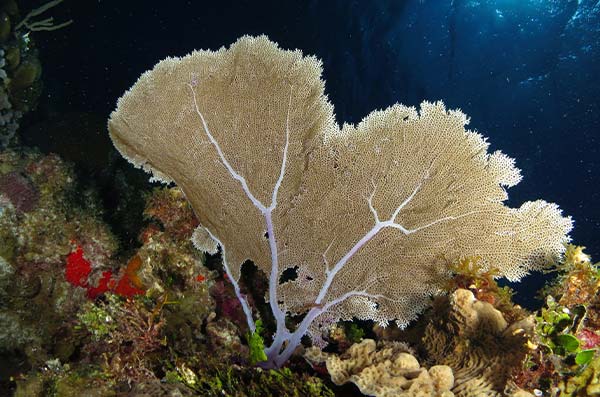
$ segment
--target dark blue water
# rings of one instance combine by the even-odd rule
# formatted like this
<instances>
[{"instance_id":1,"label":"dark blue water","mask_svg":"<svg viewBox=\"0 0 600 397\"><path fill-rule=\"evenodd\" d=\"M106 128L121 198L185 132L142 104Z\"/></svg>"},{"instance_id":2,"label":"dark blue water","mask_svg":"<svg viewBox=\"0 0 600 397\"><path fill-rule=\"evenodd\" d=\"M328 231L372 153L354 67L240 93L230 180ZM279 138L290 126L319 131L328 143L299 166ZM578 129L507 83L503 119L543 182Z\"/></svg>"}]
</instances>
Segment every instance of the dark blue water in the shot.
<instances>
[{"instance_id":1,"label":"dark blue water","mask_svg":"<svg viewBox=\"0 0 600 397\"><path fill-rule=\"evenodd\" d=\"M74 24L62 30L34 35L41 52L46 89L40 111L46 119L60 120L68 115L85 114L90 121L79 137L65 126L45 135L34 130L24 139L74 159L92 175L108 161L111 148L103 123L120 95L133 84L140 74L168 55L184 55L194 49L214 49L231 43L244 34L266 34L284 48L299 48L324 60L326 91L335 106L338 122L357 122L374 108L384 108L396 102L417 106L422 100L442 100L451 108L460 108L472 118L470 126L489 138L492 150L500 149L516 159L525 179L509 191L511 206L539 198L558 203L565 213L575 218L574 242L588 247L588 252L600 260L600 80L600 1L515 0L479 1L456 0L366 1L215 1L67 0L51 12L56 20L74 18ZM535 290L541 281L528 277L525 290Z\"/></svg>"}]
</instances>

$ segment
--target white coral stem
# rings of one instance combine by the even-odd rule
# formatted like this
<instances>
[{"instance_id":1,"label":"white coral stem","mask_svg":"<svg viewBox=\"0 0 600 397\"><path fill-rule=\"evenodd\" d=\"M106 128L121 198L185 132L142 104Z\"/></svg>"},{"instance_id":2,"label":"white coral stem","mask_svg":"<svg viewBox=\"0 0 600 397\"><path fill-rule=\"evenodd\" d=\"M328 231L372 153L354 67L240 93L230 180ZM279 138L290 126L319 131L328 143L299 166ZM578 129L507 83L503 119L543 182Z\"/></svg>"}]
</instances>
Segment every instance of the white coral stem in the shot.
<instances>
[{"instance_id":1,"label":"white coral stem","mask_svg":"<svg viewBox=\"0 0 600 397\"><path fill-rule=\"evenodd\" d=\"M285 137L285 144L283 150L280 172L272 193L270 206L266 206L252 193L245 178L236 171L230 164L216 139L212 134L202 113L199 108L193 84L187 84L192 93L195 111L201 120L204 131L210 142L214 146L221 161L233 179L239 182L245 194L252 203L262 214L265 220L271 255L272 266L269 281L269 302L277 323L276 338L268 352L272 350L288 336L289 332L285 326L285 314L279 306L277 299L277 288L279 276L279 259L274 227L272 219L272 214L277 204L277 196L285 174L289 145L289 123L292 93L291 86L286 120ZM213 236L223 250L223 262L225 270L234 286L238 298L242 303L249 327L253 333L256 326L246 300L239 291L239 284L231 275L225 259L225 252L223 244Z\"/></svg>"}]
</instances>

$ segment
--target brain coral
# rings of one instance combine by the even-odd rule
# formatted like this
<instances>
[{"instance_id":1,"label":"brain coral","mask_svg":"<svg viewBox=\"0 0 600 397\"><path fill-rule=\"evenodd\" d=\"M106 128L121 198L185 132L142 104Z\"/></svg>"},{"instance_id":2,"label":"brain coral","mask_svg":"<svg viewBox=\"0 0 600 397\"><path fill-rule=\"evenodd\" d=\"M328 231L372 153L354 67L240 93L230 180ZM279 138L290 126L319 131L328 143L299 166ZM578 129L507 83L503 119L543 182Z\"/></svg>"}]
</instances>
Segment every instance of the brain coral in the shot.
<instances>
[{"instance_id":1,"label":"brain coral","mask_svg":"<svg viewBox=\"0 0 600 397\"><path fill-rule=\"evenodd\" d=\"M227 49L194 52L182 58L166 58L146 73L120 99L108 122L111 139L123 156L161 181L177 183L193 207L201 225L193 235L197 246L206 250L222 249L225 269L247 314L249 328L254 329L252 310L238 287L242 263L250 259L270 278L268 300L278 325L272 346L266 352L277 366L287 359L305 333L342 318L372 319L384 325L391 319L404 326L420 312L449 276L446 259L478 254L484 267L496 267L501 275L513 280L544 266L562 252L572 222L562 216L557 206L538 199L515 209L504 206L508 188L522 179L512 159L500 152L488 153L488 142L478 133L464 128L469 119L459 110L448 111L442 103L423 102L419 109L396 104L384 110L372 112L357 125L337 125L321 79L321 62L298 51L284 51L265 37L244 37ZM286 329L286 313L307 314L295 330ZM294 276L281 283L281 274L286 271Z\"/></svg>"}]
</instances>

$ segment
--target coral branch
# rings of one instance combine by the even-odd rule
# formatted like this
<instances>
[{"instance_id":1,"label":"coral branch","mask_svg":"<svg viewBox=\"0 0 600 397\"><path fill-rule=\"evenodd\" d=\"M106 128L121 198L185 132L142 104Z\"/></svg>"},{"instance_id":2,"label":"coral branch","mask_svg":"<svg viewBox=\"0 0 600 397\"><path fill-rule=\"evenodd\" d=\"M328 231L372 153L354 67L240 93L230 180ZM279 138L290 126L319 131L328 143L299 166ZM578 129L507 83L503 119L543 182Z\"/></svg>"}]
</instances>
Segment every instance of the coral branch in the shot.
<instances>
[{"instance_id":1,"label":"coral branch","mask_svg":"<svg viewBox=\"0 0 600 397\"><path fill-rule=\"evenodd\" d=\"M273 343L266 350L267 357L278 352L284 340L288 337L289 333L285 324L286 313L281 310L277 297L277 289L279 281L279 261L278 250L274 227L272 219L272 211L276 208L277 202L277 195L285 174L286 169L289 144L289 120L291 107L292 93L292 86L290 86L290 92L286 117L285 136L285 142L279 176L272 193L272 201L270 206L263 213L267 227L267 232L271 254L271 271L269 277L269 303L276 321L276 331Z\"/></svg>"},{"instance_id":2,"label":"coral branch","mask_svg":"<svg viewBox=\"0 0 600 397\"><path fill-rule=\"evenodd\" d=\"M245 178L238 173L234 169L228 161L219 144L210 131L206 121L198 106L195 89L191 84L188 84L193 96L195 111L200 118L205 132L209 140L216 150L222 163L230 174L232 178L240 183L246 195L257 209L258 208L262 213L267 211L265 205L252 194Z\"/></svg>"},{"instance_id":3,"label":"coral branch","mask_svg":"<svg viewBox=\"0 0 600 397\"><path fill-rule=\"evenodd\" d=\"M275 210L277 203L277 197L279 189L283 180L287 164L288 151L289 145L289 122L291 106L292 96L292 92L293 86L290 86L290 94L288 104L288 108L286 117L285 138L285 143L283 151L282 163L280 169L280 173L273 190L272 196L272 200L268 210Z\"/></svg>"},{"instance_id":4,"label":"coral branch","mask_svg":"<svg viewBox=\"0 0 600 397\"><path fill-rule=\"evenodd\" d=\"M207 229L206 230L210 237L221 247L222 253L222 260L223 266L229 280L233 285L236 296L240 302L246 318L248 326L251 332L255 332L256 328L251 309L246 298L241 292L239 285L236 279L234 278L229 265L228 265L226 257L225 247L219 239Z\"/></svg>"},{"instance_id":5,"label":"coral branch","mask_svg":"<svg viewBox=\"0 0 600 397\"><path fill-rule=\"evenodd\" d=\"M292 96L292 85L290 91L285 130L285 142L279 176L273 190L271 203L268 208L254 196L249 187L245 178L236 171L228 161L219 144L210 131L203 115L199 109L195 90L193 84L188 84L193 96L195 111L200 118L206 135L217 152L222 163L233 178L240 183L246 195L256 208L261 211L265 219L271 255L271 273L269 277L269 302L276 320L277 328L275 341L271 346L269 351L276 349L278 344L280 345L289 333L285 326L285 314L281 309L277 301L277 288L279 277L279 261L274 227L272 219L272 213L277 204L277 195L285 174L289 144L289 120ZM241 295L237 281L233 278L229 268L226 263L224 246L214 235L210 234L213 239L223 248L223 263L226 271L234 286L235 291L242 304L250 328L254 333L255 327L251 310L248 305L246 299Z\"/></svg>"},{"instance_id":6,"label":"coral branch","mask_svg":"<svg viewBox=\"0 0 600 397\"><path fill-rule=\"evenodd\" d=\"M376 189L375 183L373 181L373 190L368 199L369 208L375 219L375 225L357 242L350 249L335 265L332 270L327 272L327 277L314 303L319 305L325 297L334 279L337 274L355 254L384 228L389 227L395 228L400 230L405 234L409 234L426 227L413 230L409 230L399 224L395 223L396 218L400 212L415 196L422 186L423 181L427 179L429 175L429 169L423 178L417 185L412 192L396 209L389 220L383 222L379 219L377 210L373 206L372 201L374 197ZM439 222L440 220L430 224L429 226Z\"/></svg>"},{"instance_id":7,"label":"coral branch","mask_svg":"<svg viewBox=\"0 0 600 397\"><path fill-rule=\"evenodd\" d=\"M46 18L38 21L32 21L30 19L43 13L49 9L61 3L64 0L53 0L37 8L30 11L21 22L16 25L15 30L18 30L24 26L30 31L51 31L60 29L69 25L73 22L73 20L69 20L59 24L54 24L54 20L53 17Z\"/></svg>"},{"instance_id":8,"label":"coral branch","mask_svg":"<svg viewBox=\"0 0 600 397\"><path fill-rule=\"evenodd\" d=\"M417 185L414 189L412 193L398 206L390 218L390 222L394 223L397 217L400 212L408 203L412 201L412 200L419 191L421 189L423 182L429 178L430 169L433 164L430 167L426 172L424 177L423 178Z\"/></svg>"},{"instance_id":9,"label":"coral branch","mask_svg":"<svg viewBox=\"0 0 600 397\"><path fill-rule=\"evenodd\" d=\"M276 367L279 367L285 363L301 343L301 339L306 333L309 327L315 319L335 306L352 297L362 296L370 298L382 298L384 295L370 294L365 291L350 291L320 307L318 306L312 308L306 315L298 327L289 337L289 341L286 347L274 360Z\"/></svg>"},{"instance_id":10,"label":"coral branch","mask_svg":"<svg viewBox=\"0 0 600 397\"><path fill-rule=\"evenodd\" d=\"M375 195L376 191L376 185L374 181L372 179L373 189L373 190L367 200L369 208L375 220L376 224L380 222L379 216L377 211L374 207L372 201Z\"/></svg>"}]
</instances>

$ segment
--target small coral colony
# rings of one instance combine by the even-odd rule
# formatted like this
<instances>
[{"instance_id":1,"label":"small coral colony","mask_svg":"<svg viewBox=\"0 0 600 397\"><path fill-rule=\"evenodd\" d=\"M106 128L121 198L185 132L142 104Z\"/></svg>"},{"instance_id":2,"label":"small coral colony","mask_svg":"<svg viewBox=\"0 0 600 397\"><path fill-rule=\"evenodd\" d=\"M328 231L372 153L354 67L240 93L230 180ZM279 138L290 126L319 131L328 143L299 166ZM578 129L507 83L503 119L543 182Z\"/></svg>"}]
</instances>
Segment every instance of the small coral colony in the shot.
<instances>
[{"instance_id":1,"label":"small coral colony","mask_svg":"<svg viewBox=\"0 0 600 397\"><path fill-rule=\"evenodd\" d=\"M30 396L202 395L209 396L600 396L600 364L599 269L581 247L567 243L572 219L563 216L556 205L540 200L514 208L505 207L506 189L522 179L512 159L499 152L488 153L486 139L464 127L468 119L459 111L447 111L442 103L423 103L419 109L397 105L371 114L356 126L334 124L333 108L324 94L320 60L283 50L265 37L243 37L226 50L194 52L184 58L169 58L147 73L120 99L109 121L109 133L119 153L159 181L176 183L143 192L146 206L140 210L137 242L117 238L106 219L96 190L80 185L74 167L57 156L21 146L9 122L4 124L0 169L0 389L5 395ZM36 60L20 33L7 40L2 31L21 32L5 22L18 18L5 0L0 21L6 101L16 104L21 89L31 93L37 77L27 84L17 77ZM552 272L551 281L539 293L541 308L533 312L513 303L513 291L496 283L502 276L515 281L535 270Z\"/></svg>"}]
</instances>

